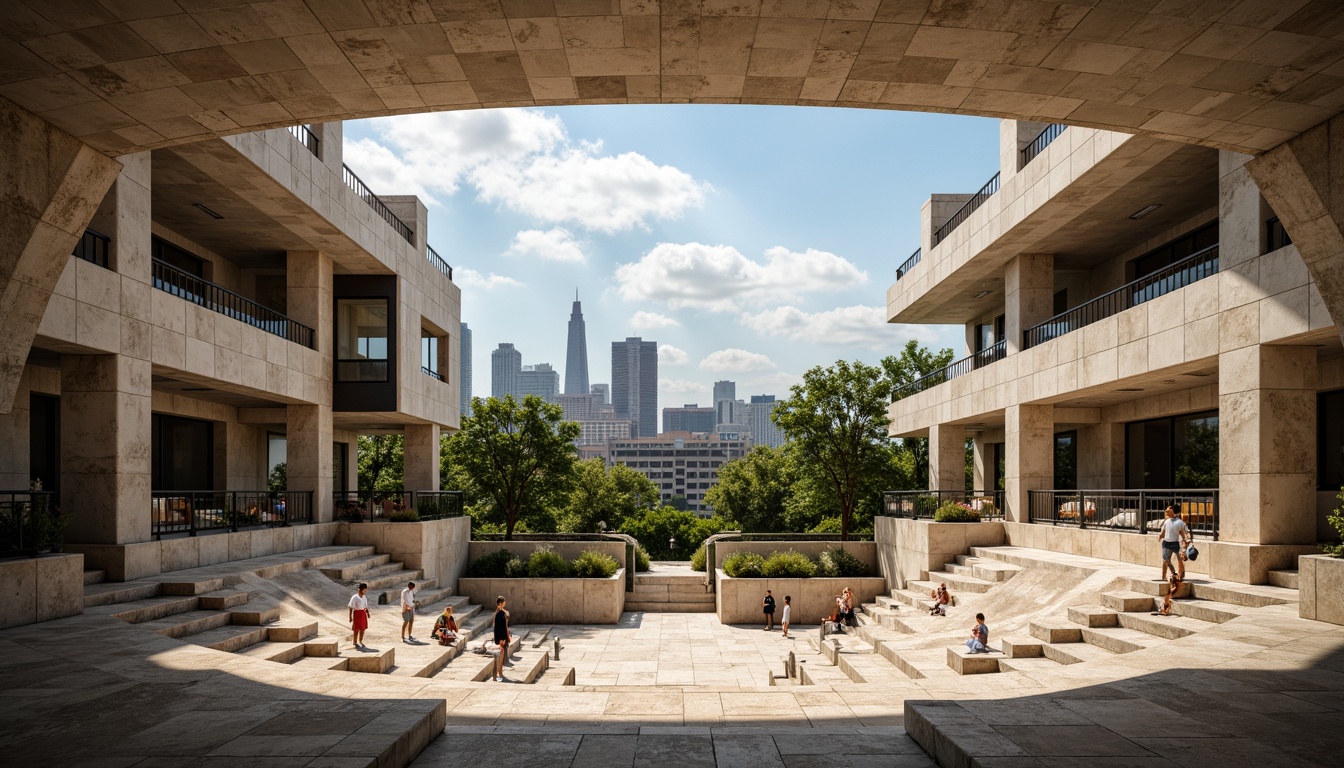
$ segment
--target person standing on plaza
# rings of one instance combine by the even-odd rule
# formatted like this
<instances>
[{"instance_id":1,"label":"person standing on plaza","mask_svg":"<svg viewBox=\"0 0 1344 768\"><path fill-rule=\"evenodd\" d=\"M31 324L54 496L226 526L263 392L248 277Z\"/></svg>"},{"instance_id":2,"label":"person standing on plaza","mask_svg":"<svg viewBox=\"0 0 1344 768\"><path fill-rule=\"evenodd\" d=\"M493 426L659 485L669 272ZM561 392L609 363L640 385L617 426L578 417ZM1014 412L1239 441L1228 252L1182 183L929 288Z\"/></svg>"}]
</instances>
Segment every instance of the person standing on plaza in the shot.
<instances>
[{"instance_id":1,"label":"person standing on plaza","mask_svg":"<svg viewBox=\"0 0 1344 768\"><path fill-rule=\"evenodd\" d=\"M765 596L763 602L763 610L765 617L766 626L764 627L765 631L769 631L773 629L773 622L775 606L775 600L772 595L770 590L766 590Z\"/></svg>"},{"instance_id":2,"label":"person standing on plaza","mask_svg":"<svg viewBox=\"0 0 1344 768\"><path fill-rule=\"evenodd\" d=\"M790 623L791 605L791 596L785 595L781 624L783 638L789 638L788 632Z\"/></svg>"},{"instance_id":3,"label":"person standing on plaza","mask_svg":"<svg viewBox=\"0 0 1344 768\"><path fill-rule=\"evenodd\" d=\"M498 645L499 650L495 666L495 682L506 682L503 673L504 664L509 653L509 648L511 640L509 630L509 614L506 609L507 601L504 596L499 596L496 601L496 607L493 620L493 642Z\"/></svg>"},{"instance_id":4,"label":"person standing on plaza","mask_svg":"<svg viewBox=\"0 0 1344 768\"><path fill-rule=\"evenodd\" d=\"M351 622L354 646L362 650L364 647L363 642L364 634L368 626L369 613L368 600L366 594L368 584L360 583L357 588L357 593L352 596L348 604L350 622Z\"/></svg>"},{"instance_id":5,"label":"person standing on plaza","mask_svg":"<svg viewBox=\"0 0 1344 768\"><path fill-rule=\"evenodd\" d=\"M403 642L415 643L416 641L413 635L413 625L415 616L416 586L412 580L401 592L400 597L402 617L403 622L401 632Z\"/></svg>"},{"instance_id":6,"label":"person standing on plaza","mask_svg":"<svg viewBox=\"0 0 1344 768\"><path fill-rule=\"evenodd\" d=\"M1185 576L1185 550L1191 540L1189 528L1181 518L1179 508L1175 503L1165 509L1161 528L1162 566L1162 580L1166 582L1169 565L1173 573L1177 573L1179 578L1183 583ZM1176 563L1170 563L1174 554Z\"/></svg>"}]
</instances>

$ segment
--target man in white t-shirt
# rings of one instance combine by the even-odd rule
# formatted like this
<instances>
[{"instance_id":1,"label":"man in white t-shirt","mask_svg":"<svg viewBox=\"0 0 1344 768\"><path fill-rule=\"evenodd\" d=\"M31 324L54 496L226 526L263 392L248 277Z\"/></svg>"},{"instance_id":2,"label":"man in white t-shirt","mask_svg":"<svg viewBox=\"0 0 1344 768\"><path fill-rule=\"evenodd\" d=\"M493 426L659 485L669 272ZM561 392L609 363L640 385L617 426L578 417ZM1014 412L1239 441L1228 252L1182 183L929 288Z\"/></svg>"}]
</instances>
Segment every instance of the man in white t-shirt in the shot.
<instances>
[{"instance_id":1,"label":"man in white t-shirt","mask_svg":"<svg viewBox=\"0 0 1344 768\"><path fill-rule=\"evenodd\" d=\"M401 591L400 599L403 623L401 631L402 642L416 642L412 632L415 615L415 598L416 586L414 582L409 582L407 587Z\"/></svg>"},{"instance_id":2,"label":"man in white t-shirt","mask_svg":"<svg viewBox=\"0 0 1344 768\"><path fill-rule=\"evenodd\" d=\"M1180 517L1180 513L1176 505L1166 507L1164 514L1165 518L1161 526L1162 566L1162 580L1166 581L1169 564L1173 572L1178 573L1178 579L1184 582L1185 574L1184 564L1186 557L1184 551L1191 538L1189 528ZM1174 554L1177 558L1176 563L1171 565L1171 559Z\"/></svg>"}]
</instances>

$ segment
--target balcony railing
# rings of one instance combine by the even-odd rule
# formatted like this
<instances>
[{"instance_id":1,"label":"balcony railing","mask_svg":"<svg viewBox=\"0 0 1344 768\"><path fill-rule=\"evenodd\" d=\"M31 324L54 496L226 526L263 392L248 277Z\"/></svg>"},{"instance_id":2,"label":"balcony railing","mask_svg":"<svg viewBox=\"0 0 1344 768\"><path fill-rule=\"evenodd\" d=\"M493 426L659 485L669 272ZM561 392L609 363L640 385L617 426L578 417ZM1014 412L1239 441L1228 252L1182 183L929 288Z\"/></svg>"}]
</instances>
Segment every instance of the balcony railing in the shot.
<instances>
[{"instance_id":1,"label":"balcony railing","mask_svg":"<svg viewBox=\"0 0 1344 768\"><path fill-rule=\"evenodd\" d=\"M921 261L922 255L922 247L916 249L909 258L896 269L896 280L898 281L916 265Z\"/></svg>"},{"instance_id":2,"label":"balcony railing","mask_svg":"<svg viewBox=\"0 0 1344 768\"><path fill-rule=\"evenodd\" d=\"M1000 174L996 173L979 191L963 204L958 211L933 233L933 244L936 245L943 240L987 200L999 190Z\"/></svg>"},{"instance_id":3,"label":"balcony railing","mask_svg":"<svg viewBox=\"0 0 1344 768\"><path fill-rule=\"evenodd\" d=\"M1219 269L1219 249L1215 244L1159 271L1141 278L1026 330L1023 335L1023 348L1030 348L1167 294L1217 273Z\"/></svg>"},{"instance_id":4,"label":"balcony railing","mask_svg":"<svg viewBox=\"0 0 1344 768\"><path fill-rule=\"evenodd\" d=\"M426 366L422 366L422 373L442 382L445 378L440 373Z\"/></svg>"},{"instance_id":5,"label":"balcony railing","mask_svg":"<svg viewBox=\"0 0 1344 768\"><path fill-rule=\"evenodd\" d=\"M246 528L277 527L312 522L312 491L152 491L151 533L157 540L167 534L186 534L192 537L203 531L221 530L236 531Z\"/></svg>"},{"instance_id":6,"label":"balcony railing","mask_svg":"<svg viewBox=\"0 0 1344 768\"><path fill-rule=\"evenodd\" d=\"M453 276L452 268L432 247L427 245L426 250L427 261L451 280Z\"/></svg>"},{"instance_id":7,"label":"balcony railing","mask_svg":"<svg viewBox=\"0 0 1344 768\"><path fill-rule=\"evenodd\" d=\"M1218 517L1219 491L1215 489L1113 489L1109 490L1054 490L1028 491L1029 520L1033 523L1074 526L1084 528L1133 532L1142 534L1159 533L1166 507L1175 505L1193 535L1218 539Z\"/></svg>"},{"instance_id":8,"label":"balcony railing","mask_svg":"<svg viewBox=\"0 0 1344 768\"><path fill-rule=\"evenodd\" d=\"M990 347L954 362L943 368L928 374L898 389L893 401L921 392L955 378L968 374L972 371L1003 359L1006 355L1006 341L1000 341Z\"/></svg>"},{"instance_id":9,"label":"balcony railing","mask_svg":"<svg viewBox=\"0 0 1344 768\"><path fill-rule=\"evenodd\" d=\"M72 252L73 256L104 268L109 268L109 256L110 238L92 229L86 229Z\"/></svg>"},{"instance_id":10,"label":"balcony railing","mask_svg":"<svg viewBox=\"0 0 1344 768\"><path fill-rule=\"evenodd\" d=\"M915 490L911 491L888 491L883 493L883 514L894 517L921 519L932 519L939 508L948 503L956 504L979 513L982 520L1003 519L1003 490L969 490L961 491Z\"/></svg>"},{"instance_id":11,"label":"balcony railing","mask_svg":"<svg viewBox=\"0 0 1344 768\"><path fill-rule=\"evenodd\" d=\"M216 312L309 348L314 348L314 330L229 290L156 259L152 263L152 272L154 287Z\"/></svg>"},{"instance_id":12,"label":"balcony railing","mask_svg":"<svg viewBox=\"0 0 1344 768\"><path fill-rule=\"evenodd\" d=\"M1063 124L1050 124L1036 138L1021 150L1021 167L1025 167L1065 130L1067 126Z\"/></svg>"},{"instance_id":13,"label":"balcony railing","mask_svg":"<svg viewBox=\"0 0 1344 768\"><path fill-rule=\"evenodd\" d=\"M394 490L389 491L365 491L335 492L334 497L335 520L342 522L372 522L387 521L396 513L414 512L420 521L462 516L464 512L462 491L414 491Z\"/></svg>"},{"instance_id":14,"label":"balcony railing","mask_svg":"<svg viewBox=\"0 0 1344 768\"><path fill-rule=\"evenodd\" d=\"M59 551L62 543L64 526L52 492L28 490L0 491L0 557L33 556L40 552Z\"/></svg>"},{"instance_id":15,"label":"balcony railing","mask_svg":"<svg viewBox=\"0 0 1344 768\"><path fill-rule=\"evenodd\" d=\"M409 242L414 243L414 234L412 229L391 211L376 194L371 191L347 165L343 165L343 179L348 186L405 239Z\"/></svg>"},{"instance_id":16,"label":"balcony railing","mask_svg":"<svg viewBox=\"0 0 1344 768\"><path fill-rule=\"evenodd\" d=\"M320 158L320 141L308 125L304 124L288 127L289 132L315 156Z\"/></svg>"}]
</instances>

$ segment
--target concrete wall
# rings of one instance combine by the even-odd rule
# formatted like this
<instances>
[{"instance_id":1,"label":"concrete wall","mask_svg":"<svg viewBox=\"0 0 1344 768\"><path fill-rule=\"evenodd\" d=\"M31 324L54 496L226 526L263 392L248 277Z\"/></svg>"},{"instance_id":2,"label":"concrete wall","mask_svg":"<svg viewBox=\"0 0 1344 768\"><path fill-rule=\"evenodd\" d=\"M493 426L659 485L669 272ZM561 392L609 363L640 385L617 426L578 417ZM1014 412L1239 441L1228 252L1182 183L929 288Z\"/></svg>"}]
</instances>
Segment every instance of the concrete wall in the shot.
<instances>
[{"instance_id":1,"label":"concrete wall","mask_svg":"<svg viewBox=\"0 0 1344 768\"><path fill-rule=\"evenodd\" d=\"M882 573L889 589L903 588L906 580L927 578L930 572L940 570L959 555L965 555L972 546L999 546L1005 543L1004 523L996 521L973 523L936 523L931 521L879 516L875 518L875 546Z\"/></svg>"},{"instance_id":2,"label":"concrete wall","mask_svg":"<svg viewBox=\"0 0 1344 768\"><path fill-rule=\"evenodd\" d=\"M753 552L767 557L772 553L793 550L805 555L814 560L824 551L834 549L843 549L870 567L870 574L878 574L878 561L875 543L866 541L836 542L784 541L765 542L733 541L719 541L715 545L715 568L721 568L724 559L727 555L740 551Z\"/></svg>"},{"instance_id":3,"label":"concrete wall","mask_svg":"<svg viewBox=\"0 0 1344 768\"><path fill-rule=\"evenodd\" d=\"M121 545L81 544L65 544L66 551L82 553L87 569L106 570L108 581L128 581L179 570L335 544L338 523L315 523L305 525L208 534Z\"/></svg>"},{"instance_id":4,"label":"concrete wall","mask_svg":"<svg viewBox=\"0 0 1344 768\"><path fill-rule=\"evenodd\" d=\"M786 595L792 598L791 623L815 625L835 610L835 599L847 586L855 593L857 611L862 603L872 603L878 595L887 593L886 580L880 576L841 578L730 578L720 568L716 573L716 609L720 622L726 624L750 624L763 623L762 601L766 590L771 590L776 602L775 618L777 623L782 616L783 599Z\"/></svg>"},{"instance_id":5,"label":"concrete wall","mask_svg":"<svg viewBox=\"0 0 1344 768\"><path fill-rule=\"evenodd\" d=\"M560 624L617 624L624 609L625 591L625 573L623 569L607 579L460 578L457 592L491 612L499 595L507 598L511 624L541 623Z\"/></svg>"},{"instance_id":6,"label":"concrete wall","mask_svg":"<svg viewBox=\"0 0 1344 768\"><path fill-rule=\"evenodd\" d=\"M595 550L615 558L622 569L627 567L625 542L613 540L606 541L558 541L554 542L540 541L510 541L506 542L486 541L470 541L468 563L486 555L505 549L525 560L539 547L548 546L559 555L571 561L586 550Z\"/></svg>"},{"instance_id":7,"label":"concrete wall","mask_svg":"<svg viewBox=\"0 0 1344 768\"><path fill-rule=\"evenodd\" d=\"M81 614L83 610L83 556L78 554L51 554L32 558L22 558L0 561L0 629L21 626Z\"/></svg>"},{"instance_id":8,"label":"concrete wall","mask_svg":"<svg viewBox=\"0 0 1344 768\"><path fill-rule=\"evenodd\" d=\"M1302 618L1344 625L1344 559L1320 555L1300 557L1298 561L1299 581L1299 614Z\"/></svg>"},{"instance_id":9,"label":"concrete wall","mask_svg":"<svg viewBox=\"0 0 1344 768\"><path fill-rule=\"evenodd\" d=\"M465 572L469 564L470 517L463 516L448 519L416 522L340 523L334 544L375 546L377 553L390 555L394 561L403 562L408 569L422 569L425 578L435 578L440 587L456 589L459 577Z\"/></svg>"}]
</instances>

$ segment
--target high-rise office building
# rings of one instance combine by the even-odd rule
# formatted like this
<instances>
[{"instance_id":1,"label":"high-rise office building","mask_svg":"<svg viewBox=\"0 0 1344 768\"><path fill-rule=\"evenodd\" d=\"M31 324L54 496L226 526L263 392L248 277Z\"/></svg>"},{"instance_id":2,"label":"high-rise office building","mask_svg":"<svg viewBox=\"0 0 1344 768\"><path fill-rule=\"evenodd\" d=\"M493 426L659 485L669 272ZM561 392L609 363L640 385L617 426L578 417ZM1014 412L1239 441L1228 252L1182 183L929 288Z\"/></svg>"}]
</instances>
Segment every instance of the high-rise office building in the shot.
<instances>
[{"instance_id":1,"label":"high-rise office building","mask_svg":"<svg viewBox=\"0 0 1344 768\"><path fill-rule=\"evenodd\" d=\"M577 291L568 325L568 337L564 394L589 394L588 360L586 342L586 328Z\"/></svg>"},{"instance_id":2,"label":"high-rise office building","mask_svg":"<svg viewBox=\"0 0 1344 768\"><path fill-rule=\"evenodd\" d=\"M610 390L610 385L605 383L591 384L590 390L591 394L600 396L600 403L606 405L611 405Z\"/></svg>"},{"instance_id":3,"label":"high-rise office building","mask_svg":"<svg viewBox=\"0 0 1344 768\"><path fill-rule=\"evenodd\" d=\"M519 396L519 377L522 366L522 354L515 349L513 343L500 343L497 349L491 353L492 370L491 377L491 397L502 398L508 395Z\"/></svg>"},{"instance_id":4,"label":"high-rise office building","mask_svg":"<svg viewBox=\"0 0 1344 768\"><path fill-rule=\"evenodd\" d=\"M736 401L735 390L735 382L724 380L715 382L713 386L713 394L716 424L741 424L744 417L741 407L741 401Z\"/></svg>"},{"instance_id":5,"label":"high-rise office building","mask_svg":"<svg viewBox=\"0 0 1344 768\"><path fill-rule=\"evenodd\" d=\"M631 420L634 424L635 436L650 437L657 434L658 351L656 341L645 341L638 337L628 337L624 341L612 342L612 402L618 418Z\"/></svg>"},{"instance_id":6,"label":"high-rise office building","mask_svg":"<svg viewBox=\"0 0 1344 768\"><path fill-rule=\"evenodd\" d=\"M715 405L722 400L735 400L735 382L727 380L713 382L713 400Z\"/></svg>"},{"instance_id":7,"label":"high-rise office building","mask_svg":"<svg viewBox=\"0 0 1344 768\"><path fill-rule=\"evenodd\" d=\"M465 417L471 415L472 381L472 331L464 321L460 326L460 416Z\"/></svg>"},{"instance_id":8,"label":"high-rise office building","mask_svg":"<svg viewBox=\"0 0 1344 768\"><path fill-rule=\"evenodd\" d=\"M720 468L727 462L743 456L749 448L746 441L717 435L699 436L682 432L642 438L612 439L607 442L608 465L623 464L646 476L659 487L662 501L666 503L678 497L685 498L689 510L706 517L711 511L704 501L705 494L717 483Z\"/></svg>"},{"instance_id":9,"label":"high-rise office building","mask_svg":"<svg viewBox=\"0 0 1344 768\"><path fill-rule=\"evenodd\" d=\"M701 407L696 404L687 404L680 407L668 407L663 409L662 433L678 432L701 433L711 433L715 431L715 409L711 407Z\"/></svg>"},{"instance_id":10,"label":"high-rise office building","mask_svg":"<svg viewBox=\"0 0 1344 768\"><path fill-rule=\"evenodd\" d=\"M778 404L773 395L754 395L746 406L745 421L745 431L749 436L750 442L754 446L780 447L786 440L784 433L771 419L771 414Z\"/></svg>"},{"instance_id":11,"label":"high-rise office building","mask_svg":"<svg viewBox=\"0 0 1344 768\"><path fill-rule=\"evenodd\" d=\"M517 397L521 398L530 395L536 395L549 402L554 402L559 393L560 381L558 372L548 363L540 363L533 365L524 365L518 373L518 388Z\"/></svg>"}]
</instances>

